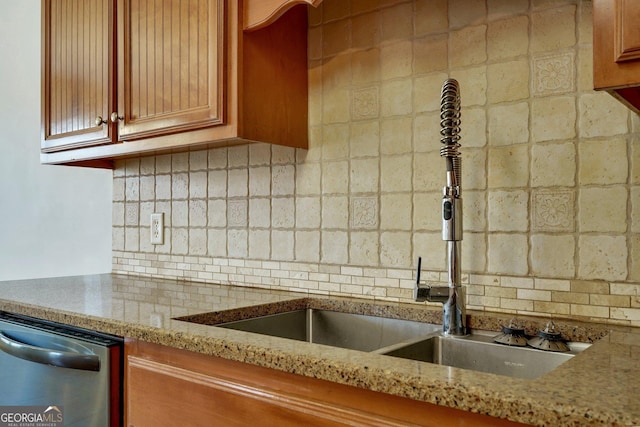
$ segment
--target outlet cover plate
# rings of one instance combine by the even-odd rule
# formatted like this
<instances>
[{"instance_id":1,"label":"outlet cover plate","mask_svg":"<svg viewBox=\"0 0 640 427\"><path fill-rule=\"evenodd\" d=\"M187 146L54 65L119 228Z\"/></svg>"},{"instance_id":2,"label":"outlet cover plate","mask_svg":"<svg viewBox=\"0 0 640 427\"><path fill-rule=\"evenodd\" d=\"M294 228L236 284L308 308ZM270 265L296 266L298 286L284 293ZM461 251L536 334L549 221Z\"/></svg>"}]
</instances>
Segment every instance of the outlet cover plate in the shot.
<instances>
[{"instance_id":1,"label":"outlet cover plate","mask_svg":"<svg viewBox=\"0 0 640 427\"><path fill-rule=\"evenodd\" d=\"M150 236L151 244L158 245L162 245L164 242L164 217L163 213L152 213L151 218L150 225L151 223L150 232Z\"/></svg>"}]
</instances>

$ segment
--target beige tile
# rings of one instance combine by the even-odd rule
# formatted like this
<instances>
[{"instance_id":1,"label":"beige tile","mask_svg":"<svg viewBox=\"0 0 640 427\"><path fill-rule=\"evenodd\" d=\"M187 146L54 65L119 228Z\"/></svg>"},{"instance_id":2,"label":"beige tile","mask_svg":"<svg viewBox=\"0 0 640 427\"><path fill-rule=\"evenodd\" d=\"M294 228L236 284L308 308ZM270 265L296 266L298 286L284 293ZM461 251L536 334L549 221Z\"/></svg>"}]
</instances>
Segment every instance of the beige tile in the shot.
<instances>
[{"instance_id":1,"label":"beige tile","mask_svg":"<svg viewBox=\"0 0 640 427\"><path fill-rule=\"evenodd\" d=\"M486 169L487 155L486 150L482 149L466 148L461 156L462 158L462 186L465 190L470 189L478 189L482 190L487 188L487 174Z\"/></svg>"},{"instance_id":2,"label":"beige tile","mask_svg":"<svg viewBox=\"0 0 640 427\"><path fill-rule=\"evenodd\" d=\"M370 48L378 45L381 35L380 13L378 11L362 14L351 18L351 46L356 49L363 48Z\"/></svg>"},{"instance_id":3,"label":"beige tile","mask_svg":"<svg viewBox=\"0 0 640 427\"><path fill-rule=\"evenodd\" d=\"M380 238L380 260L381 266L390 267L405 267L411 265L411 251L410 246L406 243L411 241L411 232L382 232Z\"/></svg>"},{"instance_id":4,"label":"beige tile","mask_svg":"<svg viewBox=\"0 0 640 427\"><path fill-rule=\"evenodd\" d=\"M631 260L629 275L628 279L636 282L640 281L640 234L632 234L630 238L630 246L629 248Z\"/></svg>"},{"instance_id":5,"label":"beige tile","mask_svg":"<svg viewBox=\"0 0 640 427\"><path fill-rule=\"evenodd\" d=\"M353 158L374 156L378 156L380 149L380 126L378 120L358 122L351 123L349 145L350 143L350 157Z\"/></svg>"},{"instance_id":6,"label":"beige tile","mask_svg":"<svg viewBox=\"0 0 640 427\"><path fill-rule=\"evenodd\" d=\"M583 278L609 280L624 280L627 276L627 263L628 251L625 236L593 235L582 234L579 239L579 260L578 277Z\"/></svg>"},{"instance_id":7,"label":"beige tile","mask_svg":"<svg viewBox=\"0 0 640 427\"><path fill-rule=\"evenodd\" d=\"M322 115L322 120L324 124L346 123L349 119L350 102L350 92L344 88L340 87L338 88L326 88L323 94ZM323 139L323 143L327 140Z\"/></svg>"},{"instance_id":8,"label":"beige tile","mask_svg":"<svg viewBox=\"0 0 640 427\"><path fill-rule=\"evenodd\" d=\"M628 127L627 122L629 115L629 110L621 103L605 92L600 92L596 93L588 93L579 97L579 109L580 113L579 122L579 128L580 136L585 138L601 136L609 136L622 134L628 132Z\"/></svg>"},{"instance_id":9,"label":"beige tile","mask_svg":"<svg viewBox=\"0 0 640 427\"><path fill-rule=\"evenodd\" d=\"M249 173L248 169L230 169L228 173L229 179L229 186L227 189L227 193L229 197L246 197L249 193ZM172 184L173 192L173 198L176 199L176 177L174 174L173 186Z\"/></svg>"},{"instance_id":10,"label":"beige tile","mask_svg":"<svg viewBox=\"0 0 640 427\"><path fill-rule=\"evenodd\" d=\"M515 299L501 298L500 303L500 307L504 309L512 310L527 311L533 311L534 303L533 301L522 300L520 299Z\"/></svg>"},{"instance_id":11,"label":"beige tile","mask_svg":"<svg viewBox=\"0 0 640 427\"><path fill-rule=\"evenodd\" d=\"M413 39L413 73L420 74L443 70L446 70L448 66L448 38L447 34L436 34Z\"/></svg>"},{"instance_id":12,"label":"beige tile","mask_svg":"<svg viewBox=\"0 0 640 427\"><path fill-rule=\"evenodd\" d=\"M273 228L292 228L295 223L295 208L294 199L289 197L280 197L276 198L273 198L271 202L272 208L272 214L271 219Z\"/></svg>"},{"instance_id":13,"label":"beige tile","mask_svg":"<svg viewBox=\"0 0 640 427\"><path fill-rule=\"evenodd\" d=\"M324 4L323 5L323 19L325 23L336 20L342 19L349 16L351 12L351 2L329 2Z\"/></svg>"},{"instance_id":14,"label":"beige tile","mask_svg":"<svg viewBox=\"0 0 640 427\"><path fill-rule=\"evenodd\" d=\"M380 226L381 230L411 230L412 224L412 195L407 193L408 194L384 194L380 196L381 207L380 210Z\"/></svg>"},{"instance_id":15,"label":"beige tile","mask_svg":"<svg viewBox=\"0 0 640 427\"><path fill-rule=\"evenodd\" d=\"M528 271L528 243L526 234L506 234L494 233L489 235L488 246L488 272L497 274L526 275Z\"/></svg>"},{"instance_id":16,"label":"beige tile","mask_svg":"<svg viewBox=\"0 0 640 427\"><path fill-rule=\"evenodd\" d=\"M553 302L573 304L589 304L589 294L585 293L567 292L556 291L552 291L552 300Z\"/></svg>"},{"instance_id":17,"label":"beige tile","mask_svg":"<svg viewBox=\"0 0 640 427\"><path fill-rule=\"evenodd\" d=\"M534 142L564 139L573 139L576 135L575 131L576 115L575 98L567 96L554 97L534 99L532 103L531 118L531 135Z\"/></svg>"},{"instance_id":18,"label":"beige tile","mask_svg":"<svg viewBox=\"0 0 640 427\"><path fill-rule=\"evenodd\" d=\"M228 164L229 168L247 168L248 164L249 157L248 146L244 145L236 145L228 148ZM175 154L174 156L174 170L175 168Z\"/></svg>"},{"instance_id":19,"label":"beige tile","mask_svg":"<svg viewBox=\"0 0 640 427\"><path fill-rule=\"evenodd\" d=\"M487 143L487 134L486 130L487 126L486 111L482 108L466 108L462 117L463 122L460 133L461 143L465 147L484 147Z\"/></svg>"},{"instance_id":20,"label":"beige tile","mask_svg":"<svg viewBox=\"0 0 640 427\"><path fill-rule=\"evenodd\" d=\"M444 82L448 77L447 73L434 72L423 76L416 77L413 83L414 99L413 110L415 113L426 112L435 112L440 113L440 101L441 89Z\"/></svg>"},{"instance_id":21,"label":"beige tile","mask_svg":"<svg viewBox=\"0 0 640 427\"><path fill-rule=\"evenodd\" d=\"M514 191L490 191L488 197L488 225L489 231L518 231L523 232L528 230L528 193L522 190Z\"/></svg>"},{"instance_id":22,"label":"beige tile","mask_svg":"<svg viewBox=\"0 0 640 427\"><path fill-rule=\"evenodd\" d=\"M487 4L488 14L489 19L493 19L527 12L529 7L529 0L487 0Z\"/></svg>"},{"instance_id":23,"label":"beige tile","mask_svg":"<svg viewBox=\"0 0 640 427\"><path fill-rule=\"evenodd\" d=\"M604 307L588 305L571 304L571 315L590 317L591 318L609 318L610 311L608 307Z\"/></svg>"},{"instance_id":24,"label":"beige tile","mask_svg":"<svg viewBox=\"0 0 640 427\"><path fill-rule=\"evenodd\" d=\"M352 14L357 14L370 11L375 10L380 7L381 0L351 0L351 10Z\"/></svg>"},{"instance_id":25,"label":"beige tile","mask_svg":"<svg viewBox=\"0 0 640 427\"><path fill-rule=\"evenodd\" d=\"M294 235L293 231L285 230L271 230L271 237L272 246L271 251L271 260L290 261L294 259Z\"/></svg>"},{"instance_id":26,"label":"beige tile","mask_svg":"<svg viewBox=\"0 0 640 427\"><path fill-rule=\"evenodd\" d=\"M487 67L483 65L481 65L474 67L451 71L451 77L457 79L460 85L461 106L465 108L471 106L484 106L487 100Z\"/></svg>"},{"instance_id":27,"label":"beige tile","mask_svg":"<svg viewBox=\"0 0 640 427\"><path fill-rule=\"evenodd\" d=\"M270 238L271 232L268 230L249 230L249 256L253 259L269 259L270 255Z\"/></svg>"},{"instance_id":28,"label":"beige tile","mask_svg":"<svg viewBox=\"0 0 640 427\"><path fill-rule=\"evenodd\" d=\"M576 164L576 149L573 143L560 143L556 144L536 144L532 147L531 184L532 187L554 187L558 186L571 187L575 185Z\"/></svg>"},{"instance_id":29,"label":"beige tile","mask_svg":"<svg viewBox=\"0 0 640 427\"><path fill-rule=\"evenodd\" d=\"M532 13L532 33L531 48L534 52L551 51L574 46L576 43L576 18L575 20L576 8L574 4L561 7L536 11Z\"/></svg>"},{"instance_id":30,"label":"beige tile","mask_svg":"<svg viewBox=\"0 0 640 427\"><path fill-rule=\"evenodd\" d=\"M353 52L351 56L351 74L352 84L357 85L369 85L380 81L380 48L370 48L372 49L361 50Z\"/></svg>"},{"instance_id":31,"label":"beige tile","mask_svg":"<svg viewBox=\"0 0 640 427\"><path fill-rule=\"evenodd\" d=\"M553 291L570 291L570 281L566 280L536 278L534 287L537 289Z\"/></svg>"},{"instance_id":32,"label":"beige tile","mask_svg":"<svg viewBox=\"0 0 640 427\"><path fill-rule=\"evenodd\" d=\"M407 115L412 114L412 94L413 96L412 80L407 78L408 79L386 81L381 84L380 93L381 97L380 106L381 116L384 117Z\"/></svg>"},{"instance_id":33,"label":"beige tile","mask_svg":"<svg viewBox=\"0 0 640 427\"><path fill-rule=\"evenodd\" d=\"M456 28L477 24L486 20L486 1L484 0L477 1L461 0L449 0L449 22L451 28Z\"/></svg>"},{"instance_id":34,"label":"beige tile","mask_svg":"<svg viewBox=\"0 0 640 427\"><path fill-rule=\"evenodd\" d=\"M432 155L439 156L439 151L441 146L440 139L441 138L440 133L441 128L440 123L440 112L430 112L416 116L413 121L414 127L413 133L414 137L414 150L419 153L426 152Z\"/></svg>"},{"instance_id":35,"label":"beige tile","mask_svg":"<svg viewBox=\"0 0 640 427\"><path fill-rule=\"evenodd\" d=\"M408 39L384 45L380 51L381 76L382 80L407 77L411 75L412 71L413 55L413 45L412 40Z\"/></svg>"},{"instance_id":36,"label":"beige tile","mask_svg":"<svg viewBox=\"0 0 640 427\"><path fill-rule=\"evenodd\" d=\"M413 3L402 3L381 10L382 36L381 40L384 41L403 40L408 39L412 36L413 30Z\"/></svg>"},{"instance_id":37,"label":"beige tile","mask_svg":"<svg viewBox=\"0 0 640 427\"><path fill-rule=\"evenodd\" d=\"M226 227L227 223L227 208L225 200L208 200L208 227ZM167 220L165 217L165 221Z\"/></svg>"},{"instance_id":38,"label":"beige tile","mask_svg":"<svg viewBox=\"0 0 640 427\"><path fill-rule=\"evenodd\" d=\"M610 284L606 282L602 281L584 280L574 280L570 282L572 292L576 292L594 294L609 294L610 290Z\"/></svg>"},{"instance_id":39,"label":"beige tile","mask_svg":"<svg viewBox=\"0 0 640 427\"><path fill-rule=\"evenodd\" d=\"M627 189L623 186L610 186L606 187L581 188L578 199L578 204L579 214L578 218L579 230L582 232L616 232L621 233L626 231L627 227L626 221L627 217L626 207L627 203Z\"/></svg>"},{"instance_id":40,"label":"beige tile","mask_svg":"<svg viewBox=\"0 0 640 427\"><path fill-rule=\"evenodd\" d=\"M348 233L345 231L322 231L321 236L321 262L336 264L343 264L348 258Z\"/></svg>"},{"instance_id":41,"label":"beige tile","mask_svg":"<svg viewBox=\"0 0 640 427\"><path fill-rule=\"evenodd\" d=\"M613 307L630 307L630 296L611 295L607 295L591 294L590 297L590 305Z\"/></svg>"},{"instance_id":42,"label":"beige tile","mask_svg":"<svg viewBox=\"0 0 640 427\"><path fill-rule=\"evenodd\" d=\"M266 198L251 198L249 201L249 227L256 228L254 227L269 228L271 224L271 208L270 199ZM209 224L209 226L213 226L213 224Z\"/></svg>"},{"instance_id":43,"label":"beige tile","mask_svg":"<svg viewBox=\"0 0 640 427\"><path fill-rule=\"evenodd\" d=\"M529 181L529 159L528 146L520 144L508 146L492 148L489 149L488 169L488 182L489 188L516 187L522 187L527 185Z\"/></svg>"},{"instance_id":44,"label":"beige tile","mask_svg":"<svg viewBox=\"0 0 640 427\"><path fill-rule=\"evenodd\" d=\"M484 286L484 295L491 297L510 298L514 299L517 298L517 288L505 288L498 286Z\"/></svg>"},{"instance_id":45,"label":"beige tile","mask_svg":"<svg viewBox=\"0 0 640 427\"><path fill-rule=\"evenodd\" d=\"M411 117L396 117L382 120L380 126L380 150L381 154L402 154L412 152L413 128L413 121Z\"/></svg>"},{"instance_id":46,"label":"beige tile","mask_svg":"<svg viewBox=\"0 0 640 427\"><path fill-rule=\"evenodd\" d=\"M448 16L448 0L417 0L414 2L415 6L415 33L416 35L433 33L445 31L447 30L449 25Z\"/></svg>"},{"instance_id":47,"label":"beige tile","mask_svg":"<svg viewBox=\"0 0 640 427\"><path fill-rule=\"evenodd\" d=\"M349 168L347 161L339 161L337 162L326 162L322 163L322 194L345 194L348 192Z\"/></svg>"},{"instance_id":48,"label":"beige tile","mask_svg":"<svg viewBox=\"0 0 640 427\"><path fill-rule=\"evenodd\" d=\"M570 315L570 305L565 303L550 302L544 301L534 301L534 311L540 313L546 313L556 315Z\"/></svg>"},{"instance_id":49,"label":"beige tile","mask_svg":"<svg viewBox=\"0 0 640 427\"><path fill-rule=\"evenodd\" d=\"M486 198L488 194L484 191L465 191L463 195L464 211L464 229L471 231L482 232L486 230L487 224L487 203Z\"/></svg>"},{"instance_id":50,"label":"beige tile","mask_svg":"<svg viewBox=\"0 0 640 427\"><path fill-rule=\"evenodd\" d=\"M207 230L203 228L189 228L189 247L188 251L189 255L206 255L207 251Z\"/></svg>"},{"instance_id":51,"label":"beige tile","mask_svg":"<svg viewBox=\"0 0 640 427\"><path fill-rule=\"evenodd\" d=\"M353 193L377 193L379 190L379 158L365 158L363 159L353 159L350 163L350 191Z\"/></svg>"},{"instance_id":52,"label":"beige tile","mask_svg":"<svg viewBox=\"0 0 640 427\"><path fill-rule=\"evenodd\" d=\"M486 53L486 36L487 28L485 24L477 26L465 27L459 30L450 33L449 42L449 59L451 67L455 68L481 64L485 62L487 58Z\"/></svg>"},{"instance_id":53,"label":"beige tile","mask_svg":"<svg viewBox=\"0 0 640 427\"><path fill-rule=\"evenodd\" d=\"M627 182L628 174L628 166L627 145L625 140L621 139L611 139L606 141L584 141L579 144L579 152L580 168L579 181L581 185L590 184L622 184Z\"/></svg>"},{"instance_id":54,"label":"beige tile","mask_svg":"<svg viewBox=\"0 0 640 427\"><path fill-rule=\"evenodd\" d=\"M413 187L415 191L440 191L442 187L446 184L446 171L445 160L436 152L431 152L427 153L416 153L413 157L413 168L414 172L413 181Z\"/></svg>"},{"instance_id":55,"label":"beige tile","mask_svg":"<svg viewBox=\"0 0 640 427\"><path fill-rule=\"evenodd\" d=\"M321 193L321 182L322 168L320 163L304 163L297 166L295 181L296 179L296 193L299 195L317 195Z\"/></svg>"},{"instance_id":56,"label":"beige tile","mask_svg":"<svg viewBox=\"0 0 640 427\"><path fill-rule=\"evenodd\" d=\"M220 256L224 257L227 256L227 235L226 230L212 229L208 229L208 256Z\"/></svg>"},{"instance_id":57,"label":"beige tile","mask_svg":"<svg viewBox=\"0 0 640 427\"><path fill-rule=\"evenodd\" d=\"M640 184L640 137L633 137L630 144L631 152L631 184Z\"/></svg>"},{"instance_id":58,"label":"beige tile","mask_svg":"<svg viewBox=\"0 0 640 427\"><path fill-rule=\"evenodd\" d=\"M490 22L487 31L487 51L489 60L500 60L512 58L527 54L529 43L529 37L528 32L529 20L527 16L514 16L506 19Z\"/></svg>"},{"instance_id":59,"label":"beige tile","mask_svg":"<svg viewBox=\"0 0 640 427\"><path fill-rule=\"evenodd\" d=\"M334 22L324 24L322 28L322 51L324 59L344 52L348 50L350 46L350 24L349 20L339 20Z\"/></svg>"},{"instance_id":60,"label":"beige tile","mask_svg":"<svg viewBox=\"0 0 640 427\"><path fill-rule=\"evenodd\" d=\"M317 231L295 231L295 258L297 261L318 262L320 257L320 232L316 230Z\"/></svg>"},{"instance_id":61,"label":"beige tile","mask_svg":"<svg viewBox=\"0 0 640 427\"><path fill-rule=\"evenodd\" d=\"M581 47L577 50L578 54L576 59L577 79L576 86L579 91L588 91L593 89L593 50L591 45L587 47Z\"/></svg>"},{"instance_id":62,"label":"beige tile","mask_svg":"<svg viewBox=\"0 0 640 427\"><path fill-rule=\"evenodd\" d=\"M612 319L629 320L636 322L640 321L640 309L636 308L620 308L612 307L610 310L610 316Z\"/></svg>"},{"instance_id":63,"label":"beige tile","mask_svg":"<svg viewBox=\"0 0 640 427\"><path fill-rule=\"evenodd\" d=\"M539 234L531 236L531 265L532 271L536 276L560 278L573 278L575 274L575 238L571 235L554 235Z\"/></svg>"},{"instance_id":64,"label":"beige tile","mask_svg":"<svg viewBox=\"0 0 640 427\"><path fill-rule=\"evenodd\" d=\"M261 166L257 167L249 168L249 194L251 197L260 196L269 196L271 193L271 168L268 166Z\"/></svg>"},{"instance_id":65,"label":"beige tile","mask_svg":"<svg viewBox=\"0 0 640 427\"><path fill-rule=\"evenodd\" d=\"M293 165L275 165L272 168L271 180L272 178L271 190L271 194L278 196L291 196L294 194L295 174L295 169Z\"/></svg>"},{"instance_id":66,"label":"beige tile","mask_svg":"<svg viewBox=\"0 0 640 427\"><path fill-rule=\"evenodd\" d=\"M203 227L207 225L207 200L190 200L189 203L189 227Z\"/></svg>"},{"instance_id":67,"label":"beige tile","mask_svg":"<svg viewBox=\"0 0 640 427\"><path fill-rule=\"evenodd\" d=\"M377 266L379 265L379 256L378 231L352 231L350 235L349 256L349 260L352 265Z\"/></svg>"},{"instance_id":68,"label":"beige tile","mask_svg":"<svg viewBox=\"0 0 640 427\"><path fill-rule=\"evenodd\" d=\"M441 192L428 192L424 193L420 192L415 192L413 195L413 231L420 230L437 231L441 230L442 225L441 212L442 195ZM465 227L467 224L466 217L465 219ZM465 207L468 202L465 199Z\"/></svg>"},{"instance_id":69,"label":"beige tile","mask_svg":"<svg viewBox=\"0 0 640 427\"><path fill-rule=\"evenodd\" d=\"M489 122L488 128L489 140L489 144L494 146L503 145L509 145L528 142L529 136L529 105L525 102L506 105L497 105L489 108L488 112Z\"/></svg>"},{"instance_id":70,"label":"beige tile","mask_svg":"<svg viewBox=\"0 0 640 427\"><path fill-rule=\"evenodd\" d=\"M415 232L406 243L413 243L413 253L411 258L416 261L418 257L422 257L422 266L423 270L444 270L446 267L446 243L442 241L442 237L440 232ZM384 243L382 248L384 251Z\"/></svg>"},{"instance_id":71,"label":"beige tile","mask_svg":"<svg viewBox=\"0 0 640 427\"><path fill-rule=\"evenodd\" d=\"M326 196L322 198L322 229L348 229L348 216L349 211L348 198L345 196Z\"/></svg>"},{"instance_id":72,"label":"beige tile","mask_svg":"<svg viewBox=\"0 0 640 427\"><path fill-rule=\"evenodd\" d=\"M483 272L487 270L486 264L487 244L485 235L481 233L465 232L463 237L462 250L462 269L466 272Z\"/></svg>"},{"instance_id":73,"label":"beige tile","mask_svg":"<svg viewBox=\"0 0 640 427\"><path fill-rule=\"evenodd\" d=\"M410 155L400 155L398 156L385 156L381 157L381 192L411 191L412 187L412 160Z\"/></svg>"}]
</instances>

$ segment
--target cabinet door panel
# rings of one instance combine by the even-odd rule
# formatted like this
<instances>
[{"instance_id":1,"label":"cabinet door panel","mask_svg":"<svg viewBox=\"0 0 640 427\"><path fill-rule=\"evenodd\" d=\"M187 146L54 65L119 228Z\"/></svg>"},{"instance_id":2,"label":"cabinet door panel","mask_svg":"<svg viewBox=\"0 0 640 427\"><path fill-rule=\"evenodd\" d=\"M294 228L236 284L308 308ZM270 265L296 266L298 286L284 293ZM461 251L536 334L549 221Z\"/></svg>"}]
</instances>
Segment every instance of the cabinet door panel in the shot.
<instances>
[{"instance_id":1,"label":"cabinet door panel","mask_svg":"<svg viewBox=\"0 0 640 427\"><path fill-rule=\"evenodd\" d=\"M620 0L615 4L616 12L614 31L616 35L616 61L620 62L640 59L640 32L638 29L638 24L640 21L640 8L636 3L637 0Z\"/></svg>"},{"instance_id":2,"label":"cabinet door panel","mask_svg":"<svg viewBox=\"0 0 640 427\"><path fill-rule=\"evenodd\" d=\"M42 12L43 16L43 52L42 65L43 69L42 102L43 109L42 136L42 151L49 152L114 142L114 127L109 124L96 125L95 121L98 116L106 118L113 109L112 101L113 85L112 66L113 62L112 19L112 2L108 0L45 0L43 4Z\"/></svg>"},{"instance_id":3,"label":"cabinet door panel","mask_svg":"<svg viewBox=\"0 0 640 427\"><path fill-rule=\"evenodd\" d=\"M120 139L127 140L196 129L223 123L224 31L224 0L119 0L118 48L119 114L123 117L118 126Z\"/></svg>"}]
</instances>

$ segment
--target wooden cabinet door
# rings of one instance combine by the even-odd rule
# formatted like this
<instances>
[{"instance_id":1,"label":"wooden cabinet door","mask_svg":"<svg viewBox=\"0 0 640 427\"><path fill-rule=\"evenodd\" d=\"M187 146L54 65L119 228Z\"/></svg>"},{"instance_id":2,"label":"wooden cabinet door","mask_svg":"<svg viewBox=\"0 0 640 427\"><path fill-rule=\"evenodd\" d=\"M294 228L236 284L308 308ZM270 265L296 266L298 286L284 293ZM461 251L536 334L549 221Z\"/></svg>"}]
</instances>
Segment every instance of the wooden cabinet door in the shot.
<instances>
[{"instance_id":1,"label":"wooden cabinet door","mask_svg":"<svg viewBox=\"0 0 640 427\"><path fill-rule=\"evenodd\" d=\"M640 3L636 0L593 0L594 85L595 89L607 89L615 96L640 114L640 32L638 28L640 20Z\"/></svg>"},{"instance_id":2,"label":"wooden cabinet door","mask_svg":"<svg viewBox=\"0 0 640 427\"><path fill-rule=\"evenodd\" d=\"M122 141L163 135L213 126L224 123L224 68L225 0L118 0L118 91L119 137Z\"/></svg>"},{"instance_id":3,"label":"wooden cabinet door","mask_svg":"<svg viewBox=\"0 0 640 427\"><path fill-rule=\"evenodd\" d=\"M100 116L106 119L113 110L114 79L113 4L112 0L43 0L42 5L43 36L42 63L42 152L50 152L115 142L114 126L110 124L96 124L96 118Z\"/></svg>"}]
</instances>

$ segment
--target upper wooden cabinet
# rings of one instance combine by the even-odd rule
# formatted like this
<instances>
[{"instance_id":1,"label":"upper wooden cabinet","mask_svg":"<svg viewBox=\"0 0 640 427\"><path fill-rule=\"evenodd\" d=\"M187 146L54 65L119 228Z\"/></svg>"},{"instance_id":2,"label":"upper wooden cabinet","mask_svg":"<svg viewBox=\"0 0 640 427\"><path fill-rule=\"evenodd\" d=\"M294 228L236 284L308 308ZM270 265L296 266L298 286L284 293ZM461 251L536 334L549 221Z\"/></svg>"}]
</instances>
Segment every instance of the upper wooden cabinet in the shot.
<instances>
[{"instance_id":1,"label":"upper wooden cabinet","mask_svg":"<svg viewBox=\"0 0 640 427\"><path fill-rule=\"evenodd\" d=\"M236 1L226 0L43 0L43 85L42 162L108 167L114 158L256 141L307 148L307 67L306 52L307 12L305 7L284 8L279 19L246 32L244 10L257 0Z\"/></svg>"},{"instance_id":2,"label":"upper wooden cabinet","mask_svg":"<svg viewBox=\"0 0 640 427\"><path fill-rule=\"evenodd\" d=\"M635 111L640 113L640 32L638 27L640 20L640 3L636 0L593 0L594 70L594 88L607 90Z\"/></svg>"}]
</instances>

